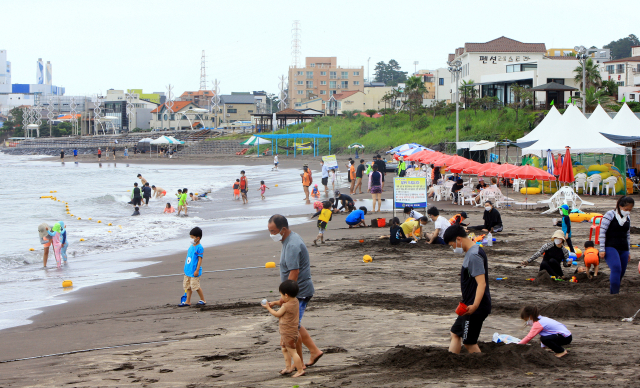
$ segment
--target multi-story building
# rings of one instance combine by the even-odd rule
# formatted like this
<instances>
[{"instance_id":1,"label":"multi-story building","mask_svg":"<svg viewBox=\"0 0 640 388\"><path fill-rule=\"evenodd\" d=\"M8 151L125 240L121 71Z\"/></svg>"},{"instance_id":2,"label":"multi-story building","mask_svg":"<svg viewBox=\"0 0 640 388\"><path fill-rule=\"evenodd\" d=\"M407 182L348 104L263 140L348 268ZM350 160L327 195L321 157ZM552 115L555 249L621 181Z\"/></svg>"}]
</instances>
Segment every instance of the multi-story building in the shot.
<instances>
[{"instance_id":1,"label":"multi-story building","mask_svg":"<svg viewBox=\"0 0 640 388\"><path fill-rule=\"evenodd\" d=\"M209 109L211 103L211 99L214 95L213 91L207 90L200 90L198 91L186 91L180 96L179 100L184 101L189 101L194 103L201 108L205 108Z\"/></svg>"},{"instance_id":2,"label":"multi-story building","mask_svg":"<svg viewBox=\"0 0 640 388\"><path fill-rule=\"evenodd\" d=\"M632 49L632 56L630 57L613 60L604 62L604 74L602 74L603 80L614 80L620 87L633 86L640 86L640 46L634 46Z\"/></svg>"},{"instance_id":3,"label":"multi-story building","mask_svg":"<svg viewBox=\"0 0 640 388\"><path fill-rule=\"evenodd\" d=\"M351 91L355 90L360 91L364 91L364 67L341 67L337 66L337 57L307 57L305 60L305 67L290 67L288 75L288 92L289 106L295 109L297 104L317 98L321 98L325 101L329 101L331 95L339 93L346 90Z\"/></svg>"},{"instance_id":4,"label":"multi-story building","mask_svg":"<svg viewBox=\"0 0 640 388\"><path fill-rule=\"evenodd\" d=\"M461 60L462 71L459 79L468 82L472 81L475 86L480 88L480 96L496 96L500 102L507 104L513 102L511 87L515 84L526 87L534 87L553 82L564 85L575 87L574 76L574 70L578 64L576 57L568 56L548 57L545 43L524 43L503 36L485 43L467 43L462 47L457 48L453 54L449 54L448 61ZM548 103L553 100L560 106L571 97L563 91L548 91L545 95L537 94L535 99L541 103ZM455 92L455 80L452 73L450 79L452 92Z\"/></svg>"},{"instance_id":5,"label":"multi-story building","mask_svg":"<svg viewBox=\"0 0 640 388\"><path fill-rule=\"evenodd\" d=\"M166 97L164 92L143 93L143 89L128 89L127 92L130 93L137 94L140 100L148 101L154 103L158 105L162 104L166 101Z\"/></svg>"},{"instance_id":6,"label":"multi-story building","mask_svg":"<svg viewBox=\"0 0 640 388\"><path fill-rule=\"evenodd\" d=\"M220 95L221 107L220 112L216 120L218 125L222 123L231 123L241 121L250 122L252 119L251 115L257 113L257 107L259 100L253 95L248 93L246 94L241 94L224 95Z\"/></svg>"},{"instance_id":7,"label":"multi-story building","mask_svg":"<svg viewBox=\"0 0 640 388\"><path fill-rule=\"evenodd\" d=\"M198 129L204 127L211 127L213 124L213 115L208 112L203 112L203 109L199 107L194 103L189 101L174 101L170 109L165 103L159 106L151 112L150 128L156 130L183 130Z\"/></svg>"},{"instance_id":8,"label":"multi-story building","mask_svg":"<svg viewBox=\"0 0 640 388\"><path fill-rule=\"evenodd\" d=\"M611 59L610 49L598 48L588 48L587 51L587 55L591 57L593 61L599 64ZM575 56L578 54L574 48L551 48L547 50L547 57Z\"/></svg>"},{"instance_id":9,"label":"multi-story building","mask_svg":"<svg viewBox=\"0 0 640 388\"><path fill-rule=\"evenodd\" d=\"M110 121L109 126L113 126L116 131L130 131L136 128L145 129L150 129L151 112L158 107L158 104L140 99L138 94L133 93L131 103L133 107L131 114L131 124L127 112L127 104L126 93L122 90L109 89L104 99L103 112L103 116L116 117L117 119Z\"/></svg>"}]
</instances>

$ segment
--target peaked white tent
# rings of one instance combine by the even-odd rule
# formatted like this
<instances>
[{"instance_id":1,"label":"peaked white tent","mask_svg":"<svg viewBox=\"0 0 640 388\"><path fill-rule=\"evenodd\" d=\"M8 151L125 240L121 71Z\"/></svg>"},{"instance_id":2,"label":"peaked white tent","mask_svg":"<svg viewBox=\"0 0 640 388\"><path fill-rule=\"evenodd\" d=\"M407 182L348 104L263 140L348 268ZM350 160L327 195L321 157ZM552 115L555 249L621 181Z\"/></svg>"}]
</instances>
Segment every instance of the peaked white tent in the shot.
<instances>
[{"instance_id":1,"label":"peaked white tent","mask_svg":"<svg viewBox=\"0 0 640 388\"><path fill-rule=\"evenodd\" d=\"M563 115L553 106L540 124L533 129L530 133L519 139L516 139L518 143L522 142L539 140L553 134L554 128L555 123L559 121Z\"/></svg>"},{"instance_id":2,"label":"peaked white tent","mask_svg":"<svg viewBox=\"0 0 640 388\"><path fill-rule=\"evenodd\" d=\"M556 153L564 153L566 145L571 147L571 154L586 153L603 153L625 155L625 147L617 144L603 136L602 134L591 126L585 116L575 106L570 105L560 119L551 127L547 129L548 133L531 146L522 150L522 155L532 154L541 157L546 155L547 150Z\"/></svg>"},{"instance_id":3,"label":"peaked white tent","mask_svg":"<svg viewBox=\"0 0 640 388\"><path fill-rule=\"evenodd\" d=\"M591 115L588 120L588 125L594 130L598 132L603 132L603 129L607 128L612 122L611 118L603 109L599 103L594 111Z\"/></svg>"},{"instance_id":4,"label":"peaked white tent","mask_svg":"<svg viewBox=\"0 0 640 388\"><path fill-rule=\"evenodd\" d=\"M625 103L607 127L601 129L599 132L610 135L623 136L633 136L637 137L640 136L640 121L627 105L626 103Z\"/></svg>"}]
</instances>

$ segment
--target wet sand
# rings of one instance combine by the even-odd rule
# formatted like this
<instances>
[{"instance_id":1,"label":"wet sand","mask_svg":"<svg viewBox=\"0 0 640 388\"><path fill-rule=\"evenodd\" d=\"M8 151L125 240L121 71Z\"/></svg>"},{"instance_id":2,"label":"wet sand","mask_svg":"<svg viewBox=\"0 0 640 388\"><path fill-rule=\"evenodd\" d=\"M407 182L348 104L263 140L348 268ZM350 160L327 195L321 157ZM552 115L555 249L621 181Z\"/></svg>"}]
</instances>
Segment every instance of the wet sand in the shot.
<instances>
[{"instance_id":1,"label":"wet sand","mask_svg":"<svg viewBox=\"0 0 640 388\"><path fill-rule=\"evenodd\" d=\"M548 240L555 229L551 224L551 216L540 215L540 210L508 210L501 211L506 231L495 236L498 240L493 247L487 247L493 308L480 337L483 354L454 356L448 353L449 329L455 319L454 309L460 300L459 274L462 258L447 247L412 244L392 247L377 237L388 233L388 229L368 228L347 229L343 215L335 216L326 233L327 243L315 248L311 243L316 234L315 221L293 227L309 246L316 293L302 322L326 355L299 380L277 375L283 364L277 321L258 305L262 298L276 299L279 282L278 270L264 268L204 274L201 283L209 305L201 307L179 308L184 254L153 258L160 263L139 269L141 277L87 288L67 295L68 303L48 308L34 318L33 324L0 331L0 360L5 360L86 349L129 344L138 345L0 364L0 386L67 386L250 387L333 387L356 386L395 387L439 386L539 386L543 385L600 386L636 386L638 365L638 323L620 323L620 318L632 316L640 306L638 259L634 251L619 295L610 297L607 264L601 261L600 275L595 280L581 279L580 283L527 281L538 274L537 265L519 269L519 263ZM527 333L517 312L527 302L541 306L544 313L565 323L574 336L568 355L560 360L540 348L538 338L529 346L489 344L494 331L523 338ZM205 247L205 270L212 270L262 266L266 261L279 261L280 245L268 239L266 229L250 240L207 249L207 236L202 240ZM588 237L589 223L574 224L574 244L580 247ZM481 208L465 208L472 224L481 224ZM451 216L461 208L436 202L445 217ZM613 199L595 198L601 212L613 206ZM373 263L362 263L364 253L373 256ZM632 234L632 243L640 243L640 236Z\"/></svg>"}]
</instances>

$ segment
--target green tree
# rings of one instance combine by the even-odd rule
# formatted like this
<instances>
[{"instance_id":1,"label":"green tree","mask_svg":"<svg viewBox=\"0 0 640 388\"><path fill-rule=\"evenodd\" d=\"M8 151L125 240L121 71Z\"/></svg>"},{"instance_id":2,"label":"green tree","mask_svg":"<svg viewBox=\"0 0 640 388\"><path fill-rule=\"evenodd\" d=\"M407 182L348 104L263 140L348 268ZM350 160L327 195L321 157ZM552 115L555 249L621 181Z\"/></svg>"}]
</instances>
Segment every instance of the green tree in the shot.
<instances>
[{"instance_id":1,"label":"green tree","mask_svg":"<svg viewBox=\"0 0 640 388\"><path fill-rule=\"evenodd\" d=\"M381 61L376 64L374 68L374 72L375 76L374 80L377 82L384 82L386 86L397 86L399 83L406 82L407 78L406 76L407 72L401 71L401 67L397 61L392 59L387 63Z\"/></svg>"},{"instance_id":2,"label":"green tree","mask_svg":"<svg viewBox=\"0 0 640 388\"><path fill-rule=\"evenodd\" d=\"M612 59L619 59L629 57L631 56L631 47L640 45L640 40L634 34L630 34L628 37L622 38L616 41L613 41L603 47L611 50L611 55Z\"/></svg>"},{"instance_id":3,"label":"green tree","mask_svg":"<svg viewBox=\"0 0 640 388\"><path fill-rule=\"evenodd\" d=\"M595 86L597 87L602 84L602 80L598 66L591 58L587 58L585 69L586 90L591 86ZM582 73L583 69L581 64L574 69L575 76L574 77L574 83L579 84L581 89L583 88L583 75Z\"/></svg>"},{"instance_id":4,"label":"green tree","mask_svg":"<svg viewBox=\"0 0 640 388\"><path fill-rule=\"evenodd\" d=\"M445 107L446 105L446 101L442 100L433 100L430 104L430 105L426 107L427 110L431 112L434 119L435 119L437 113L441 112Z\"/></svg>"},{"instance_id":5,"label":"green tree","mask_svg":"<svg viewBox=\"0 0 640 388\"><path fill-rule=\"evenodd\" d=\"M374 109L367 109L366 111L365 109L365 114L366 112L367 116L371 117L378 112Z\"/></svg>"},{"instance_id":6,"label":"green tree","mask_svg":"<svg viewBox=\"0 0 640 388\"><path fill-rule=\"evenodd\" d=\"M523 108L532 98L532 92L528 90L530 88L515 84L511 84L511 92L513 96L513 102L509 104L510 108L514 109L516 115L515 120L517 124L518 121L519 110Z\"/></svg>"},{"instance_id":7,"label":"green tree","mask_svg":"<svg viewBox=\"0 0 640 388\"><path fill-rule=\"evenodd\" d=\"M602 105L603 108L610 104L614 101L614 98L607 94L607 91L604 87L598 90L594 86L588 87L585 92L585 96L586 112L592 112L596 109L598 104Z\"/></svg>"},{"instance_id":8,"label":"green tree","mask_svg":"<svg viewBox=\"0 0 640 388\"><path fill-rule=\"evenodd\" d=\"M613 80L606 80L602 82L602 87L606 90L607 94L617 99L618 95L618 84Z\"/></svg>"},{"instance_id":9,"label":"green tree","mask_svg":"<svg viewBox=\"0 0 640 388\"><path fill-rule=\"evenodd\" d=\"M477 97L478 91L474 86L470 86L476 81L472 80L466 81L464 79L459 87L459 93L461 96L463 104L465 109L468 107L472 100Z\"/></svg>"},{"instance_id":10,"label":"green tree","mask_svg":"<svg viewBox=\"0 0 640 388\"><path fill-rule=\"evenodd\" d=\"M421 78L416 76L411 76L406 83L406 87L404 91L406 98L405 106L406 106L409 112L410 121L413 121L413 116L422 108L423 104L423 98L427 90Z\"/></svg>"}]
</instances>

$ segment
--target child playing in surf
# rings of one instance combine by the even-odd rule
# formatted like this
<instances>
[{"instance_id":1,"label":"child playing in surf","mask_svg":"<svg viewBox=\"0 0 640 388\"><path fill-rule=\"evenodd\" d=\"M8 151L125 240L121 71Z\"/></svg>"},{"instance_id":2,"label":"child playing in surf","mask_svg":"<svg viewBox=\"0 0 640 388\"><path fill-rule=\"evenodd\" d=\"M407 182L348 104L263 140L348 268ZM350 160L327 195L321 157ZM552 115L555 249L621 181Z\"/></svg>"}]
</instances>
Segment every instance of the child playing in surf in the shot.
<instances>
[{"instance_id":1,"label":"child playing in surf","mask_svg":"<svg viewBox=\"0 0 640 388\"><path fill-rule=\"evenodd\" d=\"M240 179L236 179L236 181L233 185L233 196L234 200L240 200Z\"/></svg>"},{"instance_id":2,"label":"child playing in surf","mask_svg":"<svg viewBox=\"0 0 640 388\"><path fill-rule=\"evenodd\" d=\"M317 236L313 241L314 245L317 246L317 240L320 239L321 243L324 243L324 232L326 229L329 221L331 221L333 212L331 210L331 202L325 201L323 204L323 208L312 216L312 219L317 216L319 216L317 224L318 230L319 232Z\"/></svg>"},{"instance_id":3,"label":"child playing in surf","mask_svg":"<svg viewBox=\"0 0 640 388\"><path fill-rule=\"evenodd\" d=\"M542 345L542 347L547 347L553 351L558 358L562 357L568 353L563 347L572 343L572 334L564 325L552 319L540 315L539 309L534 306L525 306L521 311L520 318L525 321L527 326L531 326L529 334L518 343L521 344L526 344L532 339L539 334Z\"/></svg>"},{"instance_id":4,"label":"child playing in surf","mask_svg":"<svg viewBox=\"0 0 640 388\"><path fill-rule=\"evenodd\" d=\"M62 245L61 228L59 223L56 223L48 233L51 238L52 243L54 252L54 256L57 263L57 268L61 268L61 253Z\"/></svg>"},{"instance_id":5,"label":"child playing in surf","mask_svg":"<svg viewBox=\"0 0 640 388\"><path fill-rule=\"evenodd\" d=\"M182 189L178 189L176 195L176 196L178 199L178 204L177 208L178 212L177 216L179 216L182 209L181 201L182 195Z\"/></svg>"},{"instance_id":6,"label":"child playing in surf","mask_svg":"<svg viewBox=\"0 0 640 388\"><path fill-rule=\"evenodd\" d=\"M270 189L265 185L264 181L261 181L260 183L260 187L258 189L261 193L261 199L264 200L265 200L265 196L264 196L266 189Z\"/></svg>"},{"instance_id":7,"label":"child playing in surf","mask_svg":"<svg viewBox=\"0 0 640 388\"><path fill-rule=\"evenodd\" d=\"M174 213L176 208L172 207L171 203L167 203L165 209L164 208L164 213Z\"/></svg>"},{"instance_id":8,"label":"child playing in surf","mask_svg":"<svg viewBox=\"0 0 640 388\"><path fill-rule=\"evenodd\" d=\"M139 208L137 205L134 209L134 211L132 215L130 216L140 216Z\"/></svg>"},{"instance_id":9,"label":"child playing in surf","mask_svg":"<svg viewBox=\"0 0 640 388\"><path fill-rule=\"evenodd\" d=\"M67 249L69 245L67 238L67 234L65 225L63 221L60 221L59 223L61 230L62 244L61 251L61 255L62 259L66 264L67 260Z\"/></svg>"},{"instance_id":10,"label":"child playing in surf","mask_svg":"<svg viewBox=\"0 0 640 388\"><path fill-rule=\"evenodd\" d=\"M312 190L311 196L315 198L319 198L320 196L320 195L317 184L315 184Z\"/></svg>"},{"instance_id":11,"label":"child playing in surf","mask_svg":"<svg viewBox=\"0 0 640 388\"><path fill-rule=\"evenodd\" d=\"M187 297L186 301L179 304L179 307L185 307L190 306L190 302L192 294L195 290L197 292L200 298L197 304L200 305L206 305L206 303L204 295L200 285L200 279L202 272L202 265L204 249L200 243L202 236L202 231L199 227L195 227L190 232L190 237L192 240L192 245L190 245L185 262L184 269L183 287L186 291Z\"/></svg>"},{"instance_id":12,"label":"child playing in surf","mask_svg":"<svg viewBox=\"0 0 640 388\"><path fill-rule=\"evenodd\" d=\"M279 372L282 375L287 375L293 372L294 367L298 372L291 377L299 377L305 374L302 361L296 350L297 342L300 340L299 335L299 303L296 297L299 291L299 287L296 281L290 280L285 280L279 287L279 291L281 295L281 307L276 312L268 303L261 305L265 308L274 316L279 318L279 330L281 337L281 348L285 361L285 368Z\"/></svg>"}]
</instances>

